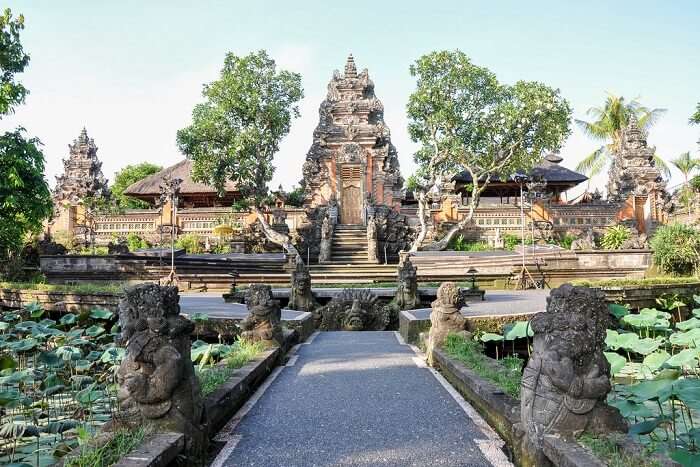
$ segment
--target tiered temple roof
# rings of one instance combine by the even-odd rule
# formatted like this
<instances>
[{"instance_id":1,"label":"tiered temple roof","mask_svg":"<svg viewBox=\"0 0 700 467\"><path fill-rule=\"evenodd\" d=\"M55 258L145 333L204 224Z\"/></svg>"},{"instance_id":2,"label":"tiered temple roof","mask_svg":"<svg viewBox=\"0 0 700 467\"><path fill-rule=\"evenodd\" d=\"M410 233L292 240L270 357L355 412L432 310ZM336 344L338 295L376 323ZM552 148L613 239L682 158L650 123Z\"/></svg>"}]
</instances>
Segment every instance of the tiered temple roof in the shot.
<instances>
[{"instance_id":1,"label":"tiered temple roof","mask_svg":"<svg viewBox=\"0 0 700 467\"><path fill-rule=\"evenodd\" d=\"M396 148L391 142L389 130L384 121L384 106L374 94L374 84L370 79L366 69L359 73L351 54L346 61L343 75L336 71L328 85L328 93L319 110L319 123L313 134L313 142L304 162L302 186L306 189L308 206L326 205L331 199L337 199L343 212L343 203L349 204L349 194L362 198L359 209L364 205L366 195L370 194L374 203L397 206L400 200L403 180L400 174Z\"/></svg>"},{"instance_id":2,"label":"tiered temple roof","mask_svg":"<svg viewBox=\"0 0 700 467\"><path fill-rule=\"evenodd\" d=\"M57 183L54 192L54 201L56 205L68 203L74 205L86 197L98 197L108 195L107 181L103 175L101 169L102 164L97 157L97 147L93 139L88 137L87 131L84 127L78 138L74 140L73 144L69 144L69 158L63 160L64 168L64 173L56 178Z\"/></svg>"}]
</instances>

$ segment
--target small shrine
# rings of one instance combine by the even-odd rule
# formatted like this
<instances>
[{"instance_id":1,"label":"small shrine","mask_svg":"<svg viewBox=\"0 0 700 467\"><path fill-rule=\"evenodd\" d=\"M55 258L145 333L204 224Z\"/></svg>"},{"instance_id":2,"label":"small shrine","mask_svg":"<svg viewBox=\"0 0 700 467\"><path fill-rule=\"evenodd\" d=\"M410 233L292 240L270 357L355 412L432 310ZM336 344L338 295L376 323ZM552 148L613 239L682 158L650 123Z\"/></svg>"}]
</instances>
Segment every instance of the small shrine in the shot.
<instances>
[{"instance_id":1,"label":"small shrine","mask_svg":"<svg viewBox=\"0 0 700 467\"><path fill-rule=\"evenodd\" d=\"M343 75L336 70L328 86L327 96L319 108L320 121L313 134L313 143L307 154L303 169L303 179L301 183L306 191L306 207L322 206L336 200L339 207L339 224L365 224L367 208L373 205L386 205L396 210L400 209L403 181L400 172L396 149L390 139L390 132L384 121L384 106L374 94L374 84L370 79L366 69L358 74L352 54L347 59Z\"/></svg>"}]
</instances>

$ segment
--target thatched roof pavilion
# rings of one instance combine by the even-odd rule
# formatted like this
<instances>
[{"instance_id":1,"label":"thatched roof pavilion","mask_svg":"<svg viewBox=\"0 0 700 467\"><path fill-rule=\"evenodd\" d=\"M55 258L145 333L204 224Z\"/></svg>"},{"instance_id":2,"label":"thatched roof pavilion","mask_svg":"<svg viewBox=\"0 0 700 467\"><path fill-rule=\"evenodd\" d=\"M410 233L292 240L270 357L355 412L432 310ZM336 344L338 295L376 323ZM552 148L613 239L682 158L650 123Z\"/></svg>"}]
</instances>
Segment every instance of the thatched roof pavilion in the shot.
<instances>
[{"instance_id":1,"label":"thatched roof pavilion","mask_svg":"<svg viewBox=\"0 0 700 467\"><path fill-rule=\"evenodd\" d=\"M180 186L180 205L184 207L199 207L230 206L233 202L241 197L235 183L227 180L223 197L219 197L215 188L207 184L196 182L192 179L192 160L186 159L162 170L129 186L124 192L125 195L155 204L160 196L163 179L167 177L174 178L179 178L183 181Z\"/></svg>"}]
</instances>

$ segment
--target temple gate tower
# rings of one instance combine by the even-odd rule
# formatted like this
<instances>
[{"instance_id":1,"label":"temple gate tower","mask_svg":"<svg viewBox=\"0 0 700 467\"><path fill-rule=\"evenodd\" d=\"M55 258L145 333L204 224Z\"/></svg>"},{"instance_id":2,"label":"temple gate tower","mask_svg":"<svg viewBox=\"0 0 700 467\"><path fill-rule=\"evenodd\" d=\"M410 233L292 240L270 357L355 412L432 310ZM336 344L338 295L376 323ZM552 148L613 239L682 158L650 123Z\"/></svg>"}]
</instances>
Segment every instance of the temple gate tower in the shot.
<instances>
[{"instance_id":1,"label":"temple gate tower","mask_svg":"<svg viewBox=\"0 0 700 467\"><path fill-rule=\"evenodd\" d=\"M319 111L320 121L313 134L313 142L303 166L303 179L301 183L306 191L306 207L323 206L335 200L339 204L339 224L361 225L366 222L367 208L373 205L386 205L398 210L402 193L403 180L400 174L397 152L390 139L390 132L384 121L383 105L374 93L374 84L370 79L366 69L358 74L354 60L351 54L347 59L343 75L335 71L329 84L326 99L321 103Z\"/></svg>"}]
</instances>

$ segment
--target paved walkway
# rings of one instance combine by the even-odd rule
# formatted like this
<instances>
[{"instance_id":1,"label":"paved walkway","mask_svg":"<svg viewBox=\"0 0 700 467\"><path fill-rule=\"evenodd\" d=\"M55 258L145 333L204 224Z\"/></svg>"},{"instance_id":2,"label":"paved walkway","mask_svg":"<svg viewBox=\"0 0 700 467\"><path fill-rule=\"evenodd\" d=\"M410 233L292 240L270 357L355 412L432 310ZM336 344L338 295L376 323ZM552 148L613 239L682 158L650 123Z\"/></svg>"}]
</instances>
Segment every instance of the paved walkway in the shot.
<instances>
[{"instance_id":1,"label":"paved walkway","mask_svg":"<svg viewBox=\"0 0 700 467\"><path fill-rule=\"evenodd\" d=\"M278 368L242 410L243 417L234 418L219 435L219 440L227 442L212 466L287 466L504 466L511 465L501 450L503 442L463 399L434 370L427 368L411 347L401 344L397 332L326 332L314 334L310 344L301 344L286 366Z\"/></svg>"},{"instance_id":2,"label":"paved walkway","mask_svg":"<svg viewBox=\"0 0 700 467\"><path fill-rule=\"evenodd\" d=\"M476 316L533 313L543 311L546 307L546 299L549 294L549 289L544 290L535 290L517 291L499 290L487 291L485 301L470 302L462 311L467 316ZM239 319L245 318L248 313L245 305L230 303L225 303L220 293L184 293L179 295L182 313L189 314L197 312L208 314L212 317ZM284 309L282 313L283 320L292 319L300 314L300 312ZM425 313L429 314L430 310L426 309Z\"/></svg>"}]
</instances>

